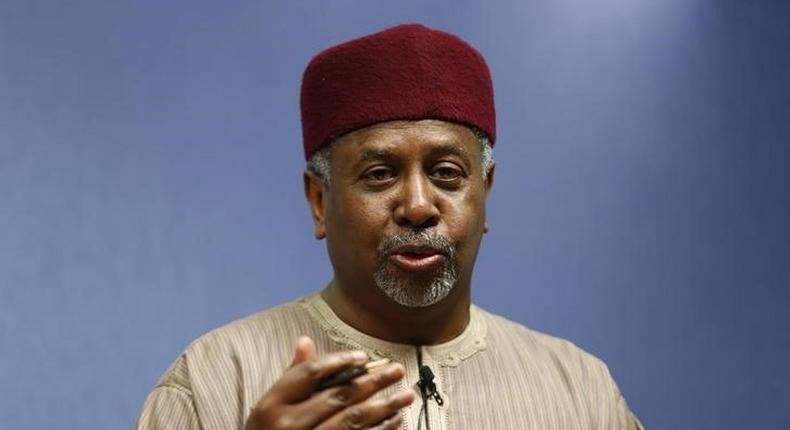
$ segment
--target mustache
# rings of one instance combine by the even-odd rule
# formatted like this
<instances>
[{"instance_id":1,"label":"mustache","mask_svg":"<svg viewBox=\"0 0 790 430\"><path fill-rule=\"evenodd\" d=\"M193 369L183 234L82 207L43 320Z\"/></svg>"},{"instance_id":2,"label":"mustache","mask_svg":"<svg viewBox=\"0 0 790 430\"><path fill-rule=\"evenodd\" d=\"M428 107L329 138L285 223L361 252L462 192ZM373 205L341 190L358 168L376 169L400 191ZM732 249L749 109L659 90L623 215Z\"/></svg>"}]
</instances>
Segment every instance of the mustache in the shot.
<instances>
[{"instance_id":1,"label":"mustache","mask_svg":"<svg viewBox=\"0 0 790 430\"><path fill-rule=\"evenodd\" d=\"M384 258L392 254L395 249L405 246L428 247L444 255L451 260L455 257L456 252L455 247L451 241L443 235L425 230L413 230L384 237L380 242L377 248L379 255Z\"/></svg>"}]
</instances>

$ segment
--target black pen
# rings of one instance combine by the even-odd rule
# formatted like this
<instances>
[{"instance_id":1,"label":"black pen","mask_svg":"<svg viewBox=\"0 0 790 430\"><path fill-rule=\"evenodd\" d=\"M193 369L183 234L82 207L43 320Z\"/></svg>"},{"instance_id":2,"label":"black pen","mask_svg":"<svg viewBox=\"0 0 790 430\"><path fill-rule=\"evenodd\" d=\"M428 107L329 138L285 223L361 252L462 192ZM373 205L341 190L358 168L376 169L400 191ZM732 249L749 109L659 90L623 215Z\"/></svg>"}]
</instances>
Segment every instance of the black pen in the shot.
<instances>
[{"instance_id":1,"label":"black pen","mask_svg":"<svg viewBox=\"0 0 790 430\"><path fill-rule=\"evenodd\" d=\"M359 376L379 369L392 361L387 358L369 362L361 366L356 367L344 370L333 375L322 381L316 388L317 391L347 383Z\"/></svg>"}]
</instances>

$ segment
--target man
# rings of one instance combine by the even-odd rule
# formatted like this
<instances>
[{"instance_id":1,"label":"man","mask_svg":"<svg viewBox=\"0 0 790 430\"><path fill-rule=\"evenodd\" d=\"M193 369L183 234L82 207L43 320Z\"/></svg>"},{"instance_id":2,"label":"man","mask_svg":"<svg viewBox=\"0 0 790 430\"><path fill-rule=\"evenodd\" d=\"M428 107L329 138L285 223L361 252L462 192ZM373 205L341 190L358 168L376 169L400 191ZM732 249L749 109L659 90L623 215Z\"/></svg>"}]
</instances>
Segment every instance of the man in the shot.
<instances>
[{"instance_id":1,"label":"man","mask_svg":"<svg viewBox=\"0 0 790 430\"><path fill-rule=\"evenodd\" d=\"M488 68L478 52L455 36L418 25L402 25L330 48L314 58L304 73L301 98L304 145L308 166L303 179L317 239L325 239L335 276L323 291L222 327L193 342L165 374L146 401L137 425L138 429L309 429L640 429L603 363L566 341L546 336L471 305L471 276L481 239L486 230L485 202L495 177L491 149L496 137L493 92ZM392 362L366 374L361 365L382 358ZM334 385L328 382L351 371L361 375Z\"/></svg>"}]
</instances>

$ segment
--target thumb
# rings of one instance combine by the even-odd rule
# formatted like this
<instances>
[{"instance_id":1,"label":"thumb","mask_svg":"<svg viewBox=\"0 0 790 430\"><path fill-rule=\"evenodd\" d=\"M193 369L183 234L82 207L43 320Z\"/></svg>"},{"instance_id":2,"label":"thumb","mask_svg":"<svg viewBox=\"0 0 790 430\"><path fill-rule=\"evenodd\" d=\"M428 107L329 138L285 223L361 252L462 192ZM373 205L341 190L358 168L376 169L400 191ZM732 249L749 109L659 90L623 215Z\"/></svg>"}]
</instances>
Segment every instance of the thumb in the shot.
<instances>
[{"instance_id":1,"label":"thumb","mask_svg":"<svg viewBox=\"0 0 790 430\"><path fill-rule=\"evenodd\" d=\"M291 367L308 360L313 359L316 355L315 347L314 343L311 338L305 336L301 336L297 341L296 349L294 355Z\"/></svg>"}]
</instances>

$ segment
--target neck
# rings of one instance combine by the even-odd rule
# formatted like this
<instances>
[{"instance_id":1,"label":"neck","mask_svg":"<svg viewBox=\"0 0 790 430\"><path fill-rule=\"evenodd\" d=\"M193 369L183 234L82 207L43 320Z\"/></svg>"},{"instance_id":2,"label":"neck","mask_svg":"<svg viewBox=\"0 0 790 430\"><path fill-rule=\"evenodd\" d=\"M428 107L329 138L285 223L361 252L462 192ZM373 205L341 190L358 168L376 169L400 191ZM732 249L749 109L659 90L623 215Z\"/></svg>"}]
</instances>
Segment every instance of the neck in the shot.
<instances>
[{"instance_id":1,"label":"neck","mask_svg":"<svg viewBox=\"0 0 790 430\"><path fill-rule=\"evenodd\" d=\"M437 304L428 307L410 308L395 303L381 293L362 298L348 293L334 281L320 293L329 306L342 321L365 334L387 341L404 344L427 345L442 343L451 340L461 334L469 322L470 288L459 285L445 298Z\"/></svg>"}]
</instances>

